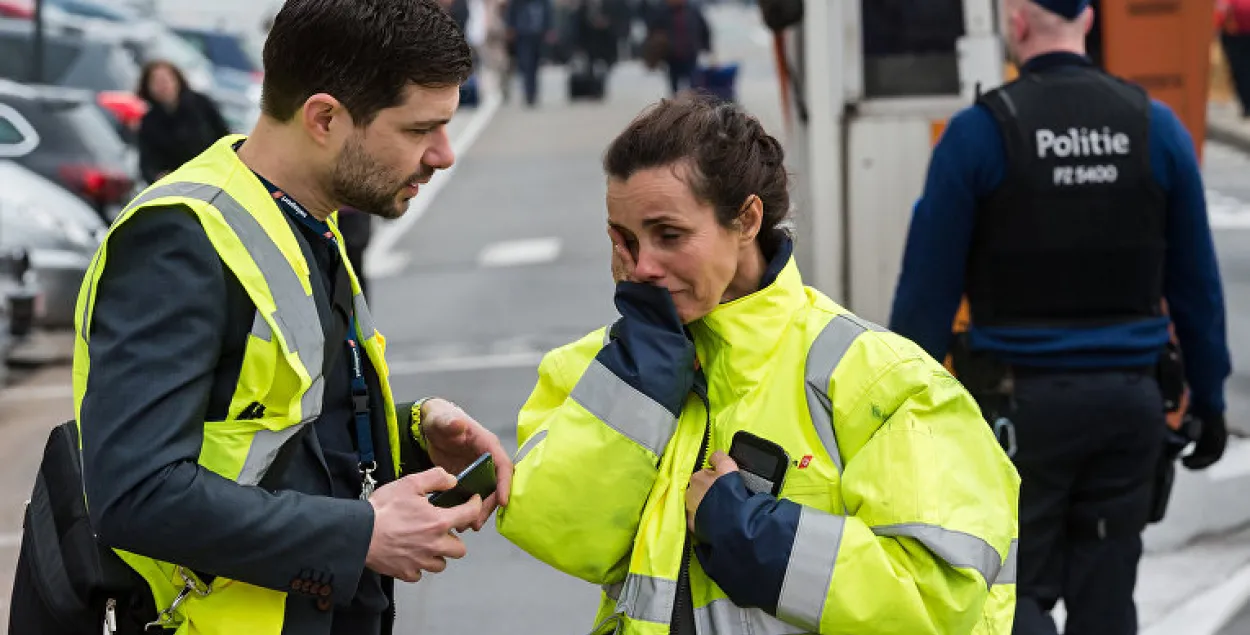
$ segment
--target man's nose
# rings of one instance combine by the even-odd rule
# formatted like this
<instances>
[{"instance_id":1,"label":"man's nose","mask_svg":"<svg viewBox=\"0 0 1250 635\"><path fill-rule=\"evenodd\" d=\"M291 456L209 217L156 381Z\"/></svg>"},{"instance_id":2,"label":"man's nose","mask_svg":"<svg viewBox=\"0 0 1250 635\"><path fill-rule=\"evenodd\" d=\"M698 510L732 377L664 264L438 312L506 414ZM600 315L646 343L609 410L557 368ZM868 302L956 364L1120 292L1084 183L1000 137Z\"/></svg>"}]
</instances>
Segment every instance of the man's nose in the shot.
<instances>
[{"instance_id":1,"label":"man's nose","mask_svg":"<svg viewBox=\"0 0 1250 635\"><path fill-rule=\"evenodd\" d=\"M421 162L428 166L437 169L448 169L455 163L455 152L451 145L450 139L445 126L440 128L434 133L436 136L432 145L427 150Z\"/></svg>"}]
</instances>

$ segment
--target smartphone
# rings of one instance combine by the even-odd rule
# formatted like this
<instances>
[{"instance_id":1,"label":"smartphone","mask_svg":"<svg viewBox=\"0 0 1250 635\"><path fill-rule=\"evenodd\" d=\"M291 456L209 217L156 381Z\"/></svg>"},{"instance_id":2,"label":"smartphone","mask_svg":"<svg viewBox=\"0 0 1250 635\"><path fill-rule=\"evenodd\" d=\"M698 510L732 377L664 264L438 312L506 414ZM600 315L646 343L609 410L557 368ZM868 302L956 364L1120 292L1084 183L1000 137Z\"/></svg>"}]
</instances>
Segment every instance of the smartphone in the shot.
<instances>
[{"instance_id":1,"label":"smartphone","mask_svg":"<svg viewBox=\"0 0 1250 635\"><path fill-rule=\"evenodd\" d=\"M789 456L780 445L744 431L739 431L734 435L729 453L730 458L736 462L748 489L754 493L766 493L776 497L781 492L790 461Z\"/></svg>"},{"instance_id":2,"label":"smartphone","mask_svg":"<svg viewBox=\"0 0 1250 635\"><path fill-rule=\"evenodd\" d=\"M484 500L496 491L496 478L495 467L491 454L485 453L477 459L457 476L457 485L451 489L433 493L428 496L430 503L436 506L445 508L452 507L468 502L476 494Z\"/></svg>"}]
</instances>

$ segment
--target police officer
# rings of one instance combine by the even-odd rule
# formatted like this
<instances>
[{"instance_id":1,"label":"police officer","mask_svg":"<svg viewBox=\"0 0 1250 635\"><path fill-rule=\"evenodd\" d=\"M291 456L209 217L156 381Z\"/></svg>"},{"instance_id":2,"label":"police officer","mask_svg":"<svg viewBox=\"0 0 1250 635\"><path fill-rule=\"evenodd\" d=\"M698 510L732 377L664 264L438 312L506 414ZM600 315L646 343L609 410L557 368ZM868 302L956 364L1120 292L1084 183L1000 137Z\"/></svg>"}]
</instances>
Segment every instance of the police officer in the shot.
<instances>
[{"instance_id":1,"label":"police officer","mask_svg":"<svg viewBox=\"0 0 1250 635\"><path fill-rule=\"evenodd\" d=\"M505 501L511 464L496 437L445 399L396 404L385 371L384 349L332 214L345 206L396 219L435 170L449 168L454 161L445 126L457 107L458 88L472 68L463 33L434 0L288 0L277 15L264 48L263 114L250 136L228 136L142 193L113 224L82 286L74 361L75 410L80 428L86 501L98 539L144 579L156 608L151 614L117 616L120 633L151 632L142 625L217 635L380 635L393 629L393 579L414 581L466 553L454 531L481 527L495 506L495 496L443 510L428 503L425 494L455 485L453 474L490 451L499 469L498 498Z\"/></svg>"},{"instance_id":2,"label":"police officer","mask_svg":"<svg viewBox=\"0 0 1250 635\"><path fill-rule=\"evenodd\" d=\"M891 329L918 342L938 360L952 350L951 327L964 294L970 306L971 324L964 348L952 352L958 373L1003 434L1022 477L1017 634L1057 633L1050 611L1060 598L1066 603L1068 635L1135 633L1137 624L1133 595L1142 532L1151 517L1158 465L1170 463L1185 441L1169 443L1160 384L1155 378L1173 326L1184 355L1183 375L1192 390L1189 413L1202 431L1184 466L1198 471L1220 459L1226 442L1223 385L1230 371L1221 285L1204 203L1204 191L1192 141L1174 114L1138 87L1100 72L1084 54L1084 39L1094 17L1087 0L1006 0L1004 15L1008 47L1021 69L1021 78L985 96L953 118L933 154L923 195L916 205L891 319Z\"/></svg>"}]
</instances>

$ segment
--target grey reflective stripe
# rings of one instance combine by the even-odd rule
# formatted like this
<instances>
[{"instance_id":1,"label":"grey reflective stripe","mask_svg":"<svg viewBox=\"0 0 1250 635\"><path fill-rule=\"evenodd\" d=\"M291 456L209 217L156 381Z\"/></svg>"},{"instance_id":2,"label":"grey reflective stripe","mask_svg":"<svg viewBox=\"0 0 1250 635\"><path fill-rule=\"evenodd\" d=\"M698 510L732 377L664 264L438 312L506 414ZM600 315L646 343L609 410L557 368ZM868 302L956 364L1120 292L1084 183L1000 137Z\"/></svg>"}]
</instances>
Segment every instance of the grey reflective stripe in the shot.
<instances>
[{"instance_id":1,"label":"grey reflective stripe","mask_svg":"<svg viewBox=\"0 0 1250 635\"><path fill-rule=\"evenodd\" d=\"M994 583L996 585L1012 585L1016 584L1017 577L1018 545L1018 539L1013 539L1010 545L1008 555Z\"/></svg>"},{"instance_id":2,"label":"grey reflective stripe","mask_svg":"<svg viewBox=\"0 0 1250 635\"><path fill-rule=\"evenodd\" d=\"M827 393L829 384L834 371L857 338L866 331L884 331L885 329L850 314L841 314L832 319L817 337L808 352L805 371L805 386L809 412L817 432L840 474L843 467L843 462L837 442L832 417L832 403Z\"/></svg>"},{"instance_id":3,"label":"grey reflective stripe","mask_svg":"<svg viewBox=\"0 0 1250 635\"><path fill-rule=\"evenodd\" d=\"M677 417L664 407L625 382L596 360L591 363L569 396L605 424L658 456L662 454L675 428Z\"/></svg>"},{"instance_id":4,"label":"grey reflective stripe","mask_svg":"<svg viewBox=\"0 0 1250 635\"><path fill-rule=\"evenodd\" d=\"M747 632L753 635L799 635L810 632L803 628L786 623L758 609L741 608L728 599L719 599L704 607L696 609L694 613L697 635L740 635Z\"/></svg>"},{"instance_id":5,"label":"grey reflective stripe","mask_svg":"<svg viewBox=\"0 0 1250 635\"><path fill-rule=\"evenodd\" d=\"M519 464L541 441L545 439L548 433L548 429L543 429L532 435L518 451L514 464Z\"/></svg>"},{"instance_id":6,"label":"grey reflective stripe","mask_svg":"<svg viewBox=\"0 0 1250 635\"><path fill-rule=\"evenodd\" d=\"M625 582L601 587L608 598L617 601L616 613L625 615L634 620L669 625L672 619L677 589L676 581L630 573ZM746 632L755 635L798 635L809 632L804 628L786 623L758 609L741 608L728 599L720 599L694 610L695 625L697 635L739 635Z\"/></svg>"},{"instance_id":7,"label":"grey reflective stripe","mask_svg":"<svg viewBox=\"0 0 1250 635\"><path fill-rule=\"evenodd\" d=\"M1003 564L1003 559L994 547L981 538L967 533L947 529L939 526L919 523L907 523L894 525L873 527L872 531L878 536L907 537L915 539L951 566L958 568L970 568L979 572L990 586L997 580Z\"/></svg>"},{"instance_id":8,"label":"grey reflective stripe","mask_svg":"<svg viewBox=\"0 0 1250 635\"><path fill-rule=\"evenodd\" d=\"M361 338L367 340L373 337L376 331L375 323L367 304L365 297L361 294L356 294L353 299L354 309Z\"/></svg>"},{"instance_id":9,"label":"grey reflective stripe","mask_svg":"<svg viewBox=\"0 0 1250 635\"><path fill-rule=\"evenodd\" d=\"M277 456L283 445L298 433L307 423L302 423L279 430L261 430L254 435L244 464L236 480L240 485L255 486L259 483Z\"/></svg>"},{"instance_id":10,"label":"grey reflective stripe","mask_svg":"<svg viewBox=\"0 0 1250 635\"><path fill-rule=\"evenodd\" d=\"M634 574L629 574L621 590L616 612L624 614L635 620L667 624L671 623L677 589L677 581Z\"/></svg>"},{"instance_id":11,"label":"grey reflective stripe","mask_svg":"<svg viewBox=\"0 0 1250 635\"><path fill-rule=\"evenodd\" d=\"M833 515L807 507L801 507L799 522L778 601L777 616L786 622L800 626L812 632L819 632L821 618L831 582L844 529L845 517Z\"/></svg>"},{"instance_id":12,"label":"grey reflective stripe","mask_svg":"<svg viewBox=\"0 0 1250 635\"><path fill-rule=\"evenodd\" d=\"M272 341L272 329L260 311L256 311L254 319L251 334L259 339L268 342Z\"/></svg>"},{"instance_id":13,"label":"grey reflective stripe","mask_svg":"<svg viewBox=\"0 0 1250 635\"><path fill-rule=\"evenodd\" d=\"M239 483L252 484L258 483L272 463L283 443L320 414L324 390L324 336L314 298L305 291L298 274L278 247L251 213L221 188L197 183L175 182L150 189L134 200L122 214L129 214L143 204L164 197L180 197L203 201L219 211L259 269L275 302L276 310L271 317L287 347L297 355L311 378L311 385L301 398L302 423L277 432L261 431L255 435L239 478Z\"/></svg>"}]
</instances>

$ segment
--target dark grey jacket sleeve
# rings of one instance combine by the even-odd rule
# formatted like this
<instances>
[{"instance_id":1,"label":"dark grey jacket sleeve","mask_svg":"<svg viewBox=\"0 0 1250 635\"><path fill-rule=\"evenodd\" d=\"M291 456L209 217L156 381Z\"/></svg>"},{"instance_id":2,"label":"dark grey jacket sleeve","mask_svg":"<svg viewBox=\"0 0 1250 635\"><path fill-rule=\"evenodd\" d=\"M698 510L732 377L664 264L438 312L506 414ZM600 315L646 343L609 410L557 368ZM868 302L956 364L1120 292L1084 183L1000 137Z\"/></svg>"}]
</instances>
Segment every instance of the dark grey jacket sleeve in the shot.
<instances>
[{"instance_id":1,"label":"dark grey jacket sleeve","mask_svg":"<svg viewBox=\"0 0 1250 635\"><path fill-rule=\"evenodd\" d=\"M138 213L110 237L105 269L98 286L89 339L90 370L81 411L85 489L92 522L104 544L211 574L278 590L289 590L293 580L306 576L331 584L335 603L347 604L355 593L372 535L373 511L369 503L241 486L196 464L202 443L205 411L227 324L225 267L190 210L168 208Z\"/></svg>"}]
</instances>

